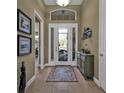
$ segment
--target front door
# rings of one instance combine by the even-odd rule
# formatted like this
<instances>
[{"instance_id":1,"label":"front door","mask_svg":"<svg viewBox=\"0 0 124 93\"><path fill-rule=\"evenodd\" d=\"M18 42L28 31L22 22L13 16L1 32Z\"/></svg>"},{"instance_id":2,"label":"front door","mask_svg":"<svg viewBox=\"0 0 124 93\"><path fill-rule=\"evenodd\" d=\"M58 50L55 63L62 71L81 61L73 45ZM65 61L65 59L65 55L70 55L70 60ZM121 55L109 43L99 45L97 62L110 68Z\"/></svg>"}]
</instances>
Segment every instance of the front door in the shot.
<instances>
[{"instance_id":1,"label":"front door","mask_svg":"<svg viewBox=\"0 0 124 93\"><path fill-rule=\"evenodd\" d=\"M76 57L77 45L77 41L76 39L77 35L76 31L77 29L77 25L63 24L52 24L48 27L50 27L50 34L51 38L49 39L50 41L50 46L52 46L48 49L50 49L50 61L49 59L50 63L57 65L76 65Z\"/></svg>"}]
</instances>

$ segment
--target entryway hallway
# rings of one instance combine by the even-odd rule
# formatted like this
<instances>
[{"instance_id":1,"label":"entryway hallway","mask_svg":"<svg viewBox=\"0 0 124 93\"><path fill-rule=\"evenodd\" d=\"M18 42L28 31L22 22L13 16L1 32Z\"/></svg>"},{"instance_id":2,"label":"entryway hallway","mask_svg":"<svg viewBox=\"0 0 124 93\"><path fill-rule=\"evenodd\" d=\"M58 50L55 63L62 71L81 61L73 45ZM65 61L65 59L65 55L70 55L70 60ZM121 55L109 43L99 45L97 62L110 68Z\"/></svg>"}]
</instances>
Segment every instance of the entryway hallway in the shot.
<instances>
[{"instance_id":1,"label":"entryway hallway","mask_svg":"<svg viewBox=\"0 0 124 93\"><path fill-rule=\"evenodd\" d=\"M36 75L36 79L33 82L28 88L26 92L27 93L104 93L101 88L98 87L94 82L95 81L89 80L85 80L84 78L76 67L73 67L74 69L75 74L77 78L78 82L46 82L47 79L49 74L52 71L50 70L54 67L45 67L44 69L39 71L40 72Z\"/></svg>"},{"instance_id":2,"label":"entryway hallway","mask_svg":"<svg viewBox=\"0 0 124 93\"><path fill-rule=\"evenodd\" d=\"M70 1L67 6L61 6L57 4L57 0L17 0L17 89L18 93L22 93L26 90L26 93L103 93L102 89L106 92L106 63L105 30L105 0L68 0ZM59 70L65 73L61 74L58 70L55 71L59 74L54 73L49 82L48 77L53 67L59 65L64 66L68 65L73 67L75 73L73 73L72 69L65 68L64 70ZM85 80L85 78L92 79L90 80ZM59 80L55 82L54 80ZM65 0L63 3L65 4ZM84 74L84 78L83 75L81 75Z\"/></svg>"}]
</instances>

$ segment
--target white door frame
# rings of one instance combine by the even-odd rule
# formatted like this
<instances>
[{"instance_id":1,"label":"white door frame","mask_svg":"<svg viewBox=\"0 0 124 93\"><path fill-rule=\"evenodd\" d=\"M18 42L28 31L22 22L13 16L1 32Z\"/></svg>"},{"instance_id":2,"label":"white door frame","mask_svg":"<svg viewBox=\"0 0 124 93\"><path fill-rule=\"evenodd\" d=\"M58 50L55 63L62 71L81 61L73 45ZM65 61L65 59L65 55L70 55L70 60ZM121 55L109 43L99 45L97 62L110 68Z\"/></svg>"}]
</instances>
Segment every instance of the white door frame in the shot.
<instances>
[{"instance_id":1,"label":"white door frame","mask_svg":"<svg viewBox=\"0 0 124 93\"><path fill-rule=\"evenodd\" d=\"M102 81L102 77L103 78L101 75L104 73L101 73L102 64L101 57L102 56L106 56L106 49L103 50L102 48L101 50L101 45L105 44L104 45L104 48L107 46L105 45L106 41L106 0L99 0L99 85L105 92L106 90L106 81ZM105 69L104 67L105 73L104 74L106 74L106 61L105 63ZM101 38L104 38L102 39L105 40L101 42ZM101 32L103 36L103 37L101 37ZM107 76L104 77L105 79L106 77ZM107 60L103 60L105 61Z\"/></svg>"},{"instance_id":2,"label":"white door frame","mask_svg":"<svg viewBox=\"0 0 124 93\"><path fill-rule=\"evenodd\" d=\"M42 70L44 66L44 21L43 19L40 15L36 10L34 10L34 23L35 23L35 17L37 17L39 19L40 22L40 49L41 50L40 53L41 55L40 55L40 59L41 59L40 65L39 65ZM34 62L35 62L35 55L34 55ZM35 47L34 47L34 50L35 50ZM34 36L35 36L35 33ZM34 25L34 26L36 26ZM34 27L35 28L35 27Z\"/></svg>"},{"instance_id":3,"label":"white door frame","mask_svg":"<svg viewBox=\"0 0 124 93\"><path fill-rule=\"evenodd\" d=\"M49 23L49 50L48 52L49 56L49 60L48 65L69 65L76 66L77 65L77 61L76 60L73 62L68 62L70 61L66 62L63 62L63 64L60 64L56 62L52 62L50 56L51 58L51 29L50 28L53 27L63 26L64 27L75 27L76 29L75 30L76 34L75 32L76 36L76 47L75 51L77 52L78 48L78 23Z\"/></svg>"}]
</instances>

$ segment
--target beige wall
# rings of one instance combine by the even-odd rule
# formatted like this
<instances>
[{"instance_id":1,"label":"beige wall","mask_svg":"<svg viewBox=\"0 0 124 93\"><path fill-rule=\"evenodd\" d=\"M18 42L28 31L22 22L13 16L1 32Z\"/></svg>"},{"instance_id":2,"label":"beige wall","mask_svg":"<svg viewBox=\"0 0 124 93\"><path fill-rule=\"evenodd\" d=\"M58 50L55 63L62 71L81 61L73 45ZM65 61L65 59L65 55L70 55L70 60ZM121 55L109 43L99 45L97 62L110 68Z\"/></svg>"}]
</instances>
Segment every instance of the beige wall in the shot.
<instances>
[{"instance_id":1,"label":"beige wall","mask_svg":"<svg viewBox=\"0 0 124 93\"><path fill-rule=\"evenodd\" d=\"M99 71L98 66L99 66L98 59L98 49L99 51L98 46L98 40L99 24L99 0L85 0L81 8L81 13L82 11L81 18L81 26L82 32L84 27L89 27L91 28L93 32L92 34L92 38L91 38L84 40L81 41L82 44L81 45L82 48L86 48L90 50L92 54L96 55L95 56L94 73L96 78L98 79L98 69Z\"/></svg>"},{"instance_id":2,"label":"beige wall","mask_svg":"<svg viewBox=\"0 0 124 93\"><path fill-rule=\"evenodd\" d=\"M23 35L24 36L31 37L32 39L32 53L28 55L22 56L18 56L17 59L17 84L19 87L19 81L21 62L23 61L25 62L26 70L26 79L27 81L31 79L34 74L34 65L35 67L34 62L34 57L33 59L34 55L34 9L39 13L42 18L43 16L43 19L45 19L44 16L44 5L43 7L42 3L39 2L39 0L17 0L17 8L21 10L23 12L29 17L31 18L32 22L32 33L31 35L27 35L18 31L17 34Z\"/></svg>"}]
</instances>

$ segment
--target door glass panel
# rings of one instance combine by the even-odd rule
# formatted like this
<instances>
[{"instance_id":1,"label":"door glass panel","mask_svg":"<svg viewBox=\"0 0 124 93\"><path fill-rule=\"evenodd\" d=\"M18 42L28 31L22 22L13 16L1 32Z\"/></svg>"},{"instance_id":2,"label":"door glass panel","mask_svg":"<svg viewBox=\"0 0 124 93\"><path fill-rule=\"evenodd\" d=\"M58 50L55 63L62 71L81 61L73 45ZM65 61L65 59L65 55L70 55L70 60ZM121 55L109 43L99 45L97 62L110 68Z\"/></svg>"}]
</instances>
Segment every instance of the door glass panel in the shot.
<instances>
[{"instance_id":1,"label":"door glass panel","mask_svg":"<svg viewBox=\"0 0 124 93\"><path fill-rule=\"evenodd\" d=\"M58 33L59 40L58 43L58 60L61 61L68 61L68 29L66 28L59 28Z\"/></svg>"},{"instance_id":2,"label":"door glass panel","mask_svg":"<svg viewBox=\"0 0 124 93\"><path fill-rule=\"evenodd\" d=\"M75 47L76 43L75 34L75 28L73 28L72 31L72 61L75 61Z\"/></svg>"},{"instance_id":3,"label":"door glass panel","mask_svg":"<svg viewBox=\"0 0 124 93\"><path fill-rule=\"evenodd\" d=\"M55 60L54 59L54 28L51 28L51 61Z\"/></svg>"}]
</instances>

